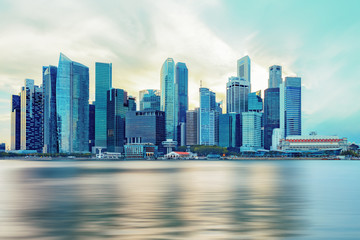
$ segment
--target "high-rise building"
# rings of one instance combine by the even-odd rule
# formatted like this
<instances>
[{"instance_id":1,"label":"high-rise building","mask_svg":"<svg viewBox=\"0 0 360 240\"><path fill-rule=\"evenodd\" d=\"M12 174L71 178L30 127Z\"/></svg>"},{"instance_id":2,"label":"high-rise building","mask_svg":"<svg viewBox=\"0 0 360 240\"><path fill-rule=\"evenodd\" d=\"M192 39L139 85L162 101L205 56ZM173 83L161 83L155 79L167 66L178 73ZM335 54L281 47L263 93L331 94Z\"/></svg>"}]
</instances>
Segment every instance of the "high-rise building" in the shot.
<instances>
[{"instance_id":1,"label":"high-rise building","mask_svg":"<svg viewBox=\"0 0 360 240\"><path fill-rule=\"evenodd\" d=\"M136 98L132 96L129 96L127 100L128 106L128 111L136 111Z\"/></svg>"},{"instance_id":2,"label":"high-rise building","mask_svg":"<svg viewBox=\"0 0 360 240\"><path fill-rule=\"evenodd\" d=\"M56 88L56 99L57 121L59 148L59 153L75 153L88 152L89 148L89 68L79 63L73 61L61 53L60 55L57 73Z\"/></svg>"},{"instance_id":3,"label":"high-rise building","mask_svg":"<svg viewBox=\"0 0 360 240\"><path fill-rule=\"evenodd\" d=\"M127 94L127 92L122 89L115 89L113 88L107 92L107 150L110 152L123 152L125 141L125 116L129 109L129 100Z\"/></svg>"},{"instance_id":4,"label":"high-rise building","mask_svg":"<svg viewBox=\"0 0 360 240\"><path fill-rule=\"evenodd\" d=\"M89 152L92 152L92 148L95 146L95 110L96 112L95 107L96 109L94 102L93 104L89 104Z\"/></svg>"},{"instance_id":5,"label":"high-rise building","mask_svg":"<svg viewBox=\"0 0 360 240\"><path fill-rule=\"evenodd\" d=\"M273 130L280 127L280 92L279 88L269 88L265 90L264 112L264 148L269 150L272 145L272 138Z\"/></svg>"},{"instance_id":6,"label":"high-rise building","mask_svg":"<svg viewBox=\"0 0 360 240\"><path fill-rule=\"evenodd\" d=\"M241 132L240 129L240 114L232 113L228 113L226 114L220 114L219 117L219 146L224 147L230 147L234 148L236 147L240 147L241 137L239 133Z\"/></svg>"},{"instance_id":7,"label":"high-rise building","mask_svg":"<svg viewBox=\"0 0 360 240\"><path fill-rule=\"evenodd\" d=\"M199 145L218 145L219 137L218 124L219 114L216 110L216 97L215 93L211 91L207 88L199 88L200 93L199 126Z\"/></svg>"},{"instance_id":8,"label":"high-rise building","mask_svg":"<svg viewBox=\"0 0 360 240\"><path fill-rule=\"evenodd\" d=\"M107 144L107 93L112 87L112 63L104 63L96 62L95 65L95 146L97 147L106 148Z\"/></svg>"},{"instance_id":9,"label":"high-rise building","mask_svg":"<svg viewBox=\"0 0 360 240\"><path fill-rule=\"evenodd\" d=\"M248 94L248 111L250 111L261 112L263 109L263 102L261 96L261 91L256 91L258 92L253 92Z\"/></svg>"},{"instance_id":10,"label":"high-rise building","mask_svg":"<svg viewBox=\"0 0 360 240\"><path fill-rule=\"evenodd\" d=\"M21 139L21 150L35 150L38 152L42 152L43 144L43 99L42 88L34 85L34 80L30 79L26 79L24 88L22 86L21 97L21 131L20 135Z\"/></svg>"},{"instance_id":11,"label":"high-rise building","mask_svg":"<svg viewBox=\"0 0 360 240\"><path fill-rule=\"evenodd\" d=\"M44 142L43 153L58 153L57 123L56 100L56 85L57 71L57 67L53 66L43 66L42 72L43 76L43 111L44 115L43 120L43 134Z\"/></svg>"},{"instance_id":12,"label":"high-rise building","mask_svg":"<svg viewBox=\"0 0 360 240\"><path fill-rule=\"evenodd\" d=\"M152 89L147 89L139 92L140 111L143 111L148 110L153 111L160 110L160 104L161 94L160 90Z\"/></svg>"},{"instance_id":13,"label":"high-rise building","mask_svg":"<svg viewBox=\"0 0 360 240\"><path fill-rule=\"evenodd\" d=\"M256 151L262 147L261 124L262 113L253 111L255 112L243 112L242 115L242 144L241 151Z\"/></svg>"},{"instance_id":14,"label":"high-rise building","mask_svg":"<svg viewBox=\"0 0 360 240\"><path fill-rule=\"evenodd\" d=\"M240 113L248 111L248 95L250 90L250 86L248 81L243 79L241 79L238 77L229 77L229 81L227 83L226 101L227 103L227 113Z\"/></svg>"},{"instance_id":15,"label":"high-rise building","mask_svg":"<svg viewBox=\"0 0 360 240\"><path fill-rule=\"evenodd\" d=\"M188 70L185 63L179 62L176 65L176 69L175 74L176 72L175 84L177 88L177 94L178 101L177 99L178 108L177 113L178 111L178 122L186 122L186 112L188 109Z\"/></svg>"},{"instance_id":16,"label":"high-rise building","mask_svg":"<svg viewBox=\"0 0 360 240\"><path fill-rule=\"evenodd\" d=\"M19 95L12 95L12 102L11 121L11 150L20 150L20 146L21 138L20 140L21 121L20 116L21 118L21 113L20 115L21 109L21 100Z\"/></svg>"},{"instance_id":17,"label":"high-rise building","mask_svg":"<svg viewBox=\"0 0 360 240\"><path fill-rule=\"evenodd\" d=\"M178 115L176 105L177 107L177 101L175 81L175 71L174 60L168 57L162 66L161 71L160 83L161 87L161 111L165 111L165 120L166 134L166 138L175 140L177 139L176 128Z\"/></svg>"},{"instance_id":18,"label":"high-rise building","mask_svg":"<svg viewBox=\"0 0 360 240\"><path fill-rule=\"evenodd\" d=\"M197 140L197 134L198 130L197 123L198 115L196 110L188 110L186 113L186 145L190 146L199 144L198 143Z\"/></svg>"},{"instance_id":19,"label":"high-rise building","mask_svg":"<svg viewBox=\"0 0 360 240\"><path fill-rule=\"evenodd\" d=\"M282 67L277 65L272 65L274 66L269 67L269 73L268 88L279 88L281 83L282 83Z\"/></svg>"},{"instance_id":20,"label":"high-rise building","mask_svg":"<svg viewBox=\"0 0 360 240\"><path fill-rule=\"evenodd\" d=\"M131 111L126 113L126 132L126 137L127 143L131 144L138 143L151 143L158 146L159 151L165 152L163 147L162 142L166 140L165 133L165 113L162 111L155 110L157 111L145 110L147 111Z\"/></svg>"},{"instance_id":21,"label":"high-rise building","mask_svg":"<svg viewBox=\"0 0 360 240\"><path fill-rule=\"evenodd\" d=\"M280 128L284 134L283 138L294 135L301 135L301 77L286 77L284 82L280 86Z\"/></svg>"},{"instance_id":22,"label":"high-rise building","mask_svg":"<svg viewBox=\"0 0 360 240\"><path fill-rule=\"evenodd\" d=\"M251 62L249 56L245 56L243 57L237 61L237 78L238 76L241 80L245 80L247 83L248 81L249 91L251 91Z\"/></svg>"}]
</instances>

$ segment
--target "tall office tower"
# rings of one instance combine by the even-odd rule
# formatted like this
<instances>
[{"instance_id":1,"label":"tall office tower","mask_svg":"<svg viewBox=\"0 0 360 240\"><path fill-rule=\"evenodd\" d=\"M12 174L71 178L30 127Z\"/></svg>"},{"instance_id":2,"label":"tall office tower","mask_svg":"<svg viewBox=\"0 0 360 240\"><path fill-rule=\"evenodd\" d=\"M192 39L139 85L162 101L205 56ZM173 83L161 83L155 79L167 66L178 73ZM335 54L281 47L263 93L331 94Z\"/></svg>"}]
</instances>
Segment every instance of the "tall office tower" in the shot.
<instances>
[{"instance_id":1,"label":"tall office tower","mask_svg":"<svg viewBox=\"0 0 360 240\"><path fill-rule=\"evenodd\" d=\"M112 63L104 63L96 62L95 65L95 147L106 148L107 144L107 91L112 88Z\"/></svg>"},{"instance_id":2,"label":"tall office tower","mask_svg":"<svg viewBox=\"0 0 360 240\"><path fill-rule=\"evenodd\" d=\"M59 148L59 153L75 153L88 152L89 148L89 68L79 63L73 61L68 58L64 54L60 53L56 84L56 99L57 121Z\"/></svg>"},{"instance_id":3,"label":"tall office tower","mask_svg":"<svg viewBox=\"0 0 360 240\"><path fill-rule=\"evenodd\" d=\"M53 66L43 66L42 72L43 76L43 111L44 115L43 122L43 134L44 142L43 153L58 153L57 125L56 100L56 87L57 67Z\"/></svg>"},{"instance_id":4,"label":"tall office tower","mask_svg":"<svg viewBox=\"0 0 360 240\"><path fill-rule=\"evenodd\" d=\"M128 111L136 111L136 98L132 96L129 96L127 100L128 106Z\"/></svg>"},{"instance_id":5,"label":"tall office tower","mask_svg":"<svg viewBox=\"0 0 360 240\"><path fill-rule=\"evenodd\" d=\"M284 82L280 86L280 128L283 134L283 138L288 136L295 135L301 135L301 77L286 77Z\"/></svg>"},{"instance_id":6,"label":"tall office tower","mask_svg":"<svg viewBox=\"0 0 360 240\"><path fill-rule=\"evenodd\" d=\"M236 147L240 147L240 136L239 132L241 132L240 129L240 114L232 113L228 113L226 114L220 114L219 117L219 146L224 147L230 147L234 148Z\"/></svg>"},{"instance_id":7,"label":"tall office tower","mask_svg":"<svg viewBox=\"0 0 360 240\"><path fill-rule=\"evenodd\" d=\"M241 80L245 80L247 83L248 81L249 91L251 91L251 62L249 56L244 56L244 57L238 60L237 63L237 78L238 76Z\"/></svg>"},{"instance_id":8,"label":"tall office tower","mask_svg":"<svg viewBox=\"0 0 360 240\"><path fill-rule=\"evenodd\" d=\"M282 83L282 67L277 65L272 65L274 66L269 67L269 73L268 88L279 88L281 83Z\"/></svg>"},{"instance_id":9,"label":"tall office tower","mask_svg":"<svg viewBox=\"0 0 360 240\"><path fill-rule=\"evenodd\" d=\"M112 88L114 89L109 90L107 94L107 150L110 152L123 152L125 141L125 116L129 109L129 100L127 96L127 92L122 89L116 89Z\"/></svg>"},{"instance_id":10,"label":"tall office tower","mask_svg":"<svg viewBox=\"0 0 360 240\"><path fill-rule=\"evenodd\" d=\"M147 110L145 111L130 111L126 113L125 121L126 131L126 137L127 143L151 143L158 146L160 152L166 152L161 143L166 140L165 131L165 112L156 110L155 111Z\"/></svg>"},{"instance_id":11,"label":"tall office tower","mask_svg":"<svg viewBox=\"0 0 360 240\"><path fill-rule=\"evenodd\" d=\"M34 80L30 79L26 79L24 88L22 86L21 97L21 131L20 135L21 139L21 150L35 150L42 153L43 143L43 105L42 88L34 85Z\"/></svg>"},{"instance_id":12,"label":"tall office tower","mask_svg":"<svg viewBox=\"0 0 360 240\"><path fill-rule=\"evenodd\" d=\"M92 149L95 145L95 110L96 112L95 107L94 101L93 104L89 104L89 152L92 152Z\"/></svg>"},{"instance_id":13,"label":"tall office tower","mask_svg":"<svg viewBox=\"0 0 360 240\"><path fill-rule=\"evenodd\" d=\"M19 95L12 95L12 102L11 121L11 150L20 150L20 140L21 118L20 120L21 113L20 115L21 109L21 100Z\"/></svg>"},{"instance_id":14,"label":"tall office tower","mask_svg":"<svg viewBox=\"0 0 360 240\"><path fill-rule=\"evenodd\" d=\"M219 134L218 130L219 125L218 124L219 114L216 110L216 100L215 102L216 97L215 93L211 91L207 88L200 88L200 115L199 119L200 123L199 134L199 145L218 145L219 138L218 140Z\"/></svg>"},{"instance_id":15,"label":"tall office tower","mask_svg":"<svg viewBox=\"0 0 360 240\"><path fill-rule=\"evenodd\" d=\"M177 132L176 130L177 137L177 141L180 146L185 146L186 140L186 112L188 109L188 70L186 64L181 62L178 62L175 67L176 68L175 75L175 86L176 92L175 94L177 98L176 103L176 110L178 115L177 118Z\"/></svg>"},{"instance_id":16,"label":"tall office tower","mask_svg":"<svg viewBox=\"0 0 360 240\"><path fill-rule=\"evenodd\" d=\"M241 151L255 151L261 148L262 146L261 125L261 123L262 113L253 111L255 112L243 112L242 115L242 144Z\"/></svg>"},{"instance_id":17,"label":"tall office tower","mask_svg":"<svg viewBox=\"0 0 360 240\"><path fill-rule=\"evenodd\" d=\"M152 89L147 89L139 92L140 111L143 111L148 110L153 111L160 110L160 104L161 94L160 90Z\"/></svg>"},{"instance_id":18,"label":"tall office tower","mask_svg":"<svg viewBox=\"0 0 360 240\"><path fill-rule=\"evenodd\" d=\"M248 81L241 79L237 77L229 77L229 81L227 83L226 101L227 103L227 113L240 113L248 111L248 95L250 90L250 86Z\"/></svg>"},{"instance_id":19,"label":"tall office tower","mask_svg":"<svg viewBox=\"0 0 360 240\"><path fill-rule=\"evenodd\" d=\"M195 145L197 145L197 131L198 133L197 124L198 126L197 121L198 115L196 110L189 110L187 111L186 112L186 145L190 146Z\"/></svg>"},{"instance_id":20,"label":"tall office tower","mask_svg":"<svg viewBox=\"0 0 360 240\"><path fill-rule=\"evenodd\" d=\"M165 118L166 138L176 140L177 138L176 129L177 117L177 101L175 81L175 70L174 61L172 58L168 58L162 66L161 71L161 83L160 81L161 89L161 111L165 111Z\"/></svg>"},{"instance_id":21,"label":"tall office tower","mask_svg":"<svg viewBox=\"0 0 360 240\"><path fill-rule=\"evenodd\" d=\"M254 92L248 94L248 111L250 111L261 112L263 109L263 102L261 96L261 89L260 91Z\"/></svg>"},{"instance_id":22,"label":"tall office tower","mask_svg":"<svg viewBox=\"0 0 360 240\"><path fill-rule=\"evenodd\" d=\"M269 150L272 144L272 138L273 130L280 127L280 92L279 88L269 88L265 90L264 112L264 148Z\"/></svg>"}]
</instances>

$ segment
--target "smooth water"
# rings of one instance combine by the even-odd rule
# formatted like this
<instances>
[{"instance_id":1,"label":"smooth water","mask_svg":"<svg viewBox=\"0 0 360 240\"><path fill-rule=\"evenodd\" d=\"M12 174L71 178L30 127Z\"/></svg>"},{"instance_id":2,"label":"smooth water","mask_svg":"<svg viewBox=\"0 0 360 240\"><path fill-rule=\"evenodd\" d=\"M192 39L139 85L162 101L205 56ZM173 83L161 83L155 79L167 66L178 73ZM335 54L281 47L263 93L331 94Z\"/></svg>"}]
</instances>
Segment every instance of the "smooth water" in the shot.
<instances>
[{"instance_id":1,"label":"smooth water","mask_svg":"<svg viewBox=\"0 0 360 240\"><path fill-rule=\"evenodd\" d=\"M328 239L360 239L360 161L176 161L112 161L106 162L84 161L57 161L53 162L10 160L1 160L0 165L0 239Z\"/></svg>"}]
</instances>

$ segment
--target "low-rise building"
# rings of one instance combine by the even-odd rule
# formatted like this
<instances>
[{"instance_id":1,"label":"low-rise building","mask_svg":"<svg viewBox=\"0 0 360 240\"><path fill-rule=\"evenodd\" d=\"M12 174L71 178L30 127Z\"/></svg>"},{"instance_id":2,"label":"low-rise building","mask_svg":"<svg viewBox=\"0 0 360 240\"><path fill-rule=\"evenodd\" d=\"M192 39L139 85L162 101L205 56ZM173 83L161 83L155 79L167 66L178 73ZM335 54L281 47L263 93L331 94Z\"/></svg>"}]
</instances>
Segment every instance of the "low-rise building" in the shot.
<instances>
[{"instance_id":1,"label":"low-rise building","mask_svg":"<svg viewBox=\"0 0 360 240\"><path fill-rule=\"evenodd\" d=\"M151 143L129 143L124 146L125 152L125 158L128 159L156 159L158 156L158 146L155 145Z\"/></svg>"},{"instance_id":2,"label":"low-rise building","mask_svg":"<svg viewBox=\"0 0 360 240\"><path fill-rule=\"evenodd\" d=\"M347 150L347 138L341 138L337 136L329 136L311 135L306 136L289 136L282 140L281 138L279 148L284 151L299 151L320 150L327 150L336 149Z\"/></svg>"}]
</instances>

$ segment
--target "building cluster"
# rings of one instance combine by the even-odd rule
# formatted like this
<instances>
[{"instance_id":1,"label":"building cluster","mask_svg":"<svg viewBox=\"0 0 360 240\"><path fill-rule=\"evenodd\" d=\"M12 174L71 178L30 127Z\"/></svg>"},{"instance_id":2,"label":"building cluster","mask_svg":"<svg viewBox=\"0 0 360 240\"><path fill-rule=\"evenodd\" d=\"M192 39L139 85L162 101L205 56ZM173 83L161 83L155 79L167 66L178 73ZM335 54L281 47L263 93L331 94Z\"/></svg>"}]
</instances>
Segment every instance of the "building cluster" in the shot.
<instances>
[{"instance_id":1,"label":"building cluster","mask_svg":"<svg viewBox=\"0 0 360 240\"><path fill-rule=\"evenodd\" d=\"M268 88L264 91L264 101L260 91L251 92L251 61L247 55L237 61L237 76L229 77L226 87L226 113L223 114L222 102L216 102L216 93L201 85L199 89L199 108L189 111L188 96L188 69L185 63L176 62L170 57L163 63L160 74L160 90L148 89L139 92L139 106L137 110L135 97L129 96L126 90L112 87L112 64L95 62L95 102L89 105L89 68L70 59L61 53L58 66L43 66L42 71L42 86L36 86L33 79L26 79L19 95L12 95L11 132L11 149L49 153L78 153L95 152L99 150L116 153L127 153L132 156L149 151L166 153L168 146L216 145L233 149L234 151L251 152L265 149L272 150L290 149L298 143L296 139L301 138L301 77L282 77L282 67L275 65L269 68Z\"/></svg>"}]
</instances>

